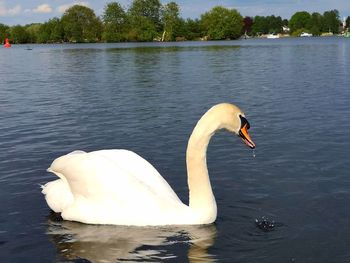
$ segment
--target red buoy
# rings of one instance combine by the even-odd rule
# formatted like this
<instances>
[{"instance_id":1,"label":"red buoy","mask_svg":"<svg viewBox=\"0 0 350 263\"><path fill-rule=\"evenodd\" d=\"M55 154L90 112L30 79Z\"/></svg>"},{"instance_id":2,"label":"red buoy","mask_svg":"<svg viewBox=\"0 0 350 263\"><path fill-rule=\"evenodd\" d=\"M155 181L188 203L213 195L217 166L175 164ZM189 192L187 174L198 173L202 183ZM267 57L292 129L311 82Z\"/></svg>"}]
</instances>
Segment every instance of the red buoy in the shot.
<instances>
[{"instance_id":1,"label":"red buoy","mask_svg":"<svg viewBox=\"0 0 350 263\"><path fill-rule=\"evenodd\" d=\"M10 48L11 46L11 45L8 38L6 38L5 41L4 47L6 48Z\"/></svg>"}]
</instances>

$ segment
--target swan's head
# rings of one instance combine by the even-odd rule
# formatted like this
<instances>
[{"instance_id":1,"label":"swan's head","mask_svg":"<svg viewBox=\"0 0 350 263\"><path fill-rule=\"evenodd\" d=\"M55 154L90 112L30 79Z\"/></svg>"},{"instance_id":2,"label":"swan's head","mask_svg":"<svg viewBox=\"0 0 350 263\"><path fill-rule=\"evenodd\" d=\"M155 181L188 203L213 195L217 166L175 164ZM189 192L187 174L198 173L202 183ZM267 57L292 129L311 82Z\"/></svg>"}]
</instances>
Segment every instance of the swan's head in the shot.
<instances>
[{"instance_id":1,"label":"swan's head","mask_svg":"<svg viewBox=\"0 0 350 263\"><path fill-rule=\"evenodd\" d=\"M250 125L243 112L236 106L232 104L227 103L223 103L217 105L212 108L214 113L221 122L219 128L223 128L229 131L234 133L240 137L246 145L252 149L255 149L255 144L252 140L248 132Z\"/></svg>"}]
</instances>

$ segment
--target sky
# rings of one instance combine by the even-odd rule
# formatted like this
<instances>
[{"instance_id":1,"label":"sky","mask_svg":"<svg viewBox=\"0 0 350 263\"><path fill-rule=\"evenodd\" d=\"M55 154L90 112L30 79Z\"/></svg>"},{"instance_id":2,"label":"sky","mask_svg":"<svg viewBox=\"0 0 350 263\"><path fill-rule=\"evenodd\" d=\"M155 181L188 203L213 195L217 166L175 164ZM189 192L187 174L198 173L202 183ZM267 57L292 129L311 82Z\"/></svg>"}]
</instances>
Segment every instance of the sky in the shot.
<instances>
[{"instance_id":1,"label":"sky","mask_svg":"<svg viewBox=\"0 0 350 263\"><path fill-rule=\"evenodd\" d=\"M201 14L205 13L215 6L219 5L228 8L234 8L238 10L242 16L254 16L258 15L263 16L273 15L288 19L297 11L306 11L310 13L317 12L322 13L325 11L336 9L339 11L341 18L350 16L350 0L257 0L222 0L218 1L208 0L160 0L162 4L172 1L176 2L179 6L181 11L180 16L184 18L199 18ZM75 4L79 4L84 5L94 10L95 14L99 16L103 14L103 10L107 3L114 2L119 2L126 10L131 4L133 0L0 0L0 23L8 25L23 25L33 23L43 23L54 17L61 17L65 10L69 7Z\"/></svg>"}]
</instances>

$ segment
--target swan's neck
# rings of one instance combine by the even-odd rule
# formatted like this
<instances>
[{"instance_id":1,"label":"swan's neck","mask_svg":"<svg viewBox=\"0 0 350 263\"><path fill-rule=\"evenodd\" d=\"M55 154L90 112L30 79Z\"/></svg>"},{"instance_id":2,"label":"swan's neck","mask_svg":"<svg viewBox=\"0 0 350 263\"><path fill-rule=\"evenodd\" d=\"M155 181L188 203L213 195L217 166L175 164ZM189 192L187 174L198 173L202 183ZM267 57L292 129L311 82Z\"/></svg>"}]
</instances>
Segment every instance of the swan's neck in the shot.
<instances>
[{"instance_id":1,"label":"swan's neck","mask_svg":"<svg viewBox=\"0 0 350 263\"><path fill-rule=\"evenodd\" d=\"M217 208L215 198L212 190L207 168L206 157L206 153L209 142L215 131L219 129L220 125L215 118L210 112L207 112L198 122L192 133L188 143L186 157L188 178L189 194L189 206L195 214L198 219L204 221L201 223L211 223L215 221L217 214Z\"/></svg>"}]
</instances>

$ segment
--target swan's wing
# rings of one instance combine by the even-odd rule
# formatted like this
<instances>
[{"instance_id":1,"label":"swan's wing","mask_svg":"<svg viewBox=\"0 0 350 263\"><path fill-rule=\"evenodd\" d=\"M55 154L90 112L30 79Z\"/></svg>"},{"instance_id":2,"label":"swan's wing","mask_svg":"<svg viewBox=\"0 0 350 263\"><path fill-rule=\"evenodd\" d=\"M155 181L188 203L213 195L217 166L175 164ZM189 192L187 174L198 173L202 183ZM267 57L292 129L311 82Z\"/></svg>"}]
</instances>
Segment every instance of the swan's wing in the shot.
<instances>
[{"instance_id":1,"label":"swan's wing","mask_svg":"<svg viewBox=\"0 0 350 263\"><path fill-rule=\"evenodd\" d=\"M174 202L181 202L170 186L151 164L135 153L125 150L104 150L87 153L83 152L76 152L57 158L52 164L48 171L53 172L62 179L67 181L74 197L82 197L93 202L100 203L103 201L114 202L118 205L127 207L134 206L143 206L146 208L157 206L167 203L169 205Z\"/></svg>"},{"instance_id":2,"label":"swan's wing","mask_svg":"<svg viewBox=\"0 0 350 263\"><path fill-rule=\"evenodd\" d=\"M176 198L178 201L178 198L176 194L167 182L152 165L146 160L137 154L131 151L125 150L103 150L95 152L109 160L119 167L123 172L129 176L131 176L145 187L150 191L154 191L158 195L163 196L167 196L170 198Z\"/></svg>"}]
</instances>

